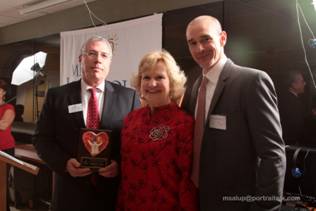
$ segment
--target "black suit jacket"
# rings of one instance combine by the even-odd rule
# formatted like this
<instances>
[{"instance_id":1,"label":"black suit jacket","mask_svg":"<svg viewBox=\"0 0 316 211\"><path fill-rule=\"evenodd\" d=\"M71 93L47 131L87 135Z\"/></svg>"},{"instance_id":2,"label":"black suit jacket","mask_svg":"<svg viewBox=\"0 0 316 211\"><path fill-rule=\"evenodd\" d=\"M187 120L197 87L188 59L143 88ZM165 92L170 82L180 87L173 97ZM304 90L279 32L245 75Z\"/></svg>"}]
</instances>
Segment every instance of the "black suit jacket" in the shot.
<instances>
[{"instance_id":1,"label":"black suit jacket","mask_svg":"<svg viewBox=\"0 0 316 211\"><path fill-rule=\"evenodd\" d=\"M118 182L118 178L105 178L98 175L98 185L96 189L91 183L89 176L75 178L70 176L66 171L66 162L71 158L76 158L77 154L80 129L85 127L85 125L82 111L74 112L69 112L69 105L82 104L81 95L81 84L79 80L66 85L49 90L38 122L37 127L34 144L39 155L56 174L54 183L53 198L53 210L59 211L80 210L93 210L95 211L114 210L116 194ZM106 81L105 84L105 93L103 106L100 127L102 129L109 129L113 131L112 159L119 161L120 141L120 132L122 125L123 118L136 107L140 105L139 101L134 90Z\"/></svg>"},{"instance_id":2,"label":"black suit jacket","mask_svg":"<svg viewBox=\"0 0 316 211\"><path fill-rule=\"evenodd\" d=\"M223 211L270 210L275 210L279 209L282 196L286 161L284 143L281 137L281 129L276 96L273 84L267 74L261 71L236 65L229 58L220 75L208 113L201 149L199 186L200 196L200 211ZM189 86L184 103L184 108L194 116L196 100L201 79L200 77L191 89ZM222 126L210 125L215 115L219 115L222 119ZM262 197L275 197L267 200ZM252 203L252 199L257 199L256 203ZM263 196L260 198L253 198L256 196ZM253 197L247 199L247 195ZM220 128L225 125L226 129Z\"/></svg>"}]
</instances>

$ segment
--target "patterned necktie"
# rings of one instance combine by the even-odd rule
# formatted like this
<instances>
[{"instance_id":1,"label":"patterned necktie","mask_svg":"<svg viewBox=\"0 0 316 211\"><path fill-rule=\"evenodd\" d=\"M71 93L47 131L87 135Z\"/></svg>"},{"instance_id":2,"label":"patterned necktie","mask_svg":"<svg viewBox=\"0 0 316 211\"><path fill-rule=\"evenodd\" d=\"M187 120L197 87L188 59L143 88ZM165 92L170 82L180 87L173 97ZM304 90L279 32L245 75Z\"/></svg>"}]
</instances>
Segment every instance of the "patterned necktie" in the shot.
<instances>
[{"instance_id":1,"label":"patterned necktie","mask_svg":"<svg viewBox=\"0 0 316 211\"><path fill-rule=\"evenodd\" d=\"M89 100L88 104L87 119L87 125L86 123L87 128L96 129L100 128L99 127L99 115L98 102L96 94L96 88L90 88L89 90L91 94ZM97 188L98 178L98 177L97 173L93 172L95 173L91 174L90 180L93 186Z\"/></svg>"},{"instance_id":2,"label":"patterned necktie","mask_svg":"<svg viewBox=\"0 0 316 211\"><path fill-rule=\"evenodd\" d=\"M197 101L196 118L194 131L193 148L193 160L192 173L191 178L197 188L198 186L199 179L200 161L200 152L203 135L204 131L205 121L205 113L206 93L206 85L208 80L204 75L202 81L203 82L201 82L198 95Z\"/></svg>"},{"instance_id":3,"label":"patterned necktie","mask_svg":"<svg viewBox=\"0 0 316 211\"><path fill-rule=\"evenodd\" d=\"M98 102L96 94L96 88L90 88L89 90L91 93L88 104L87 119L87 125L86 123L87 128L97 129L99 128L99 124L100 120L99 119L99 115Z\"/></svg>"}]
</instances>

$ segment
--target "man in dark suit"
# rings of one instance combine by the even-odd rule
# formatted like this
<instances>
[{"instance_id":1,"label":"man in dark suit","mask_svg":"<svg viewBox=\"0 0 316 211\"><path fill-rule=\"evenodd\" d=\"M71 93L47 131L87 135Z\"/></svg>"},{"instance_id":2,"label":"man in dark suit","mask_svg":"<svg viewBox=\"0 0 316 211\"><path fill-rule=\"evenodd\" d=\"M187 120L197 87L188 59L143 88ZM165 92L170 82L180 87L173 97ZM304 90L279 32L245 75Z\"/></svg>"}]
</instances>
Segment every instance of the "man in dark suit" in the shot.
<instances>
[{"instance_id":1,"label":"man in dark suit","mask_svg":"<svg viewBox=\"0 0 316 211\"><path fill-rule=\"evenodd\" d=\"M287 89L283 92L280 93L279 97L280 101L279 106L282 127L283 129L283 139L287 145L300 145L304 143L304 133L305 115L303 103L302 99L300 97L304 92L306 83L302 73L298 71L290 71L288 74L286 84L287 82Z\"/></svg>"},{"instance_id":2,"label":"man in dark suit","mask_svg":"<svg viewBox=\"0 0 316 211\"><path fill-rule=\"evenodd\" d=\"M96 211L115 210L116 195L118 182L119 163L120 133L123 118L131 111L140 104L134 90L117 85L105 80L109 72L112 56L112 49L110 44L106 39L96 36L91 38L84 44L79 58L82 68L82 79L57 88L50 89L47 94L46 99L37 126L35 138L35 146L39 155L55 173L52 207L54 211L68 211L72 210L81 211L86 211L91 210ZM101 168L95 173L89 168L81 168L78 160L76 160L81 128L85 128L87 124L88 102L91 95L89 89L96 89L97 102L99 109L99 129L105 129L112 130L111 162L108 166Z\"/></svg>"},{"instance_id":3,"label":"man in dark suit","mask_svg":"<svg viewBox=\"0 0 316 211\"><path fill-rule=\"evenodd\" d=\"M187 26L186 35L189 49L193 58L202 69L203 76L198 79L192 87L187 88L187 92L183 105L192 115L199 116L198 111L200 106L196 106L198 100L204 103L205 115L200 124L196 119L196 127L201 126L203 129L199 146L198 139L194 139L194 151L192 179L199 188L200 198L200 210L205 211L217 210L216 211L276 210L280 208L282 197L286 161L284 143L282 139L281 129L276 96L273 84L268 75L262 71L236 65L225 56L224 49L227 39L227 34L222 29L218 20L210 16L199 16L191 21ZM199 100L202 87L200 87L202 79L206 81L205 102ZM196 138L200 134L195 134Z\"/></svg>"}]
</instances>

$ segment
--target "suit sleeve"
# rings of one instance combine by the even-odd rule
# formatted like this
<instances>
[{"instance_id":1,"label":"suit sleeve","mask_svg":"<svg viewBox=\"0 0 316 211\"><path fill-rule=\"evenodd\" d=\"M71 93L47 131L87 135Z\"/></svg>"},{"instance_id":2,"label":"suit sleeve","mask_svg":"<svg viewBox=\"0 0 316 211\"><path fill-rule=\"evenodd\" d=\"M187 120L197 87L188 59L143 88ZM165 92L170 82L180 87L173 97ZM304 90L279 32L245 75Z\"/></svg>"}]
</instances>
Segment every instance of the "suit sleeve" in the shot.
<instances>
[{"instance_id":1,"label":"suit sleeve","mask_svg":"<svg viewBox=\"0 0 316 211\"><path fill-rule=\"evenodd\" d=\"M268 75L263 72L259 72L248 88L249 91L247 97L247 117L252 138L258 159L256 191L256 196L263 197L253 204L253 210L278 210L281 205L286 164L285 147L282 138L282 132L277 104L277 99L273 83ZM265 199L264 197L270 197Z\"/></svg>"},{"instance_id":2,"label":"suit sleeve","mask_svg":"<svg viewBox=\"0 0 316 211\"><path fill-rule=\"evenodd\" d=\"M58 145L56 139L56 125L55 112L54 104L55 98L51 90L49 90L47 94L45 102L38 122L37 121L37 126L34 137L33 142L39 156L52 170L57 172L61 174L66 174L66 163L70 156L65 153Z\"/></svg>"},{"instance_id":3,"label":"suit sleeve","mask_svg":"<svg viewBox=\"0 0 316 211\"><path fill-rule=\"evenodd\" d=\"M134 91L133 98L133 102L131 110L132 111L140 107L141 103L140 104L140 99L137 93L135 92L137 91Z\"/></svg>"},{"instance_id":4,"label":"suit sleeve","mask_svg":"<svg viewBox=\"0 0 316 211\"><path fill-rule=\"evenodd\" d=\"M122 124L118 131L117 130L114 134L113 132L113 140L119 140L115 142L117 143L113 145L112 159L120 163L120 155L121 137L121 127L123 127L123 125ZM134 92L129 92L133 94L129 94L129 99L126 104L127 104L126 114L125 116L126 116L131 112L136 109L140 107L140 101L136 91L132 91ZM122 121L123 123L123 120Z\"/></svg>"}]
</instances>

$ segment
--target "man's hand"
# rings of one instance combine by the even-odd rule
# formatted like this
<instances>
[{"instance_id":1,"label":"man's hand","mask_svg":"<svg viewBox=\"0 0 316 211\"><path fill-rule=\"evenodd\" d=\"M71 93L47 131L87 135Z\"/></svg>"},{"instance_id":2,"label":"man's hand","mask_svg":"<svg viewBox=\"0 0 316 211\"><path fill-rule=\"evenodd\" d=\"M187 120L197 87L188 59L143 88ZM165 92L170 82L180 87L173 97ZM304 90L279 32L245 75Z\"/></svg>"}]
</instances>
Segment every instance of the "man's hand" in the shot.
<instances>
[{"instance_id":1,"label":"man's hand","mask_svg":"<svg viewBox=\"0 0 316 211\"><path fill-rule=\"evenodd\" d=\"M99 175L103 176L104 177L116 177L118 175L119 169L118 169L119 167L116 161L112 160L111 159L111 164L103 168L100 168L99 171Z\"/></svg>"},{"instance_id":2,"label":"man's hand","mask_svg":"<svg viewBox=\"0 0 316 211\"><path fill-rule=\"evenodd\" d=\"M69 173L72 177L81 177L86 176L92 173L91 169L89 168L80 168L80 163L74 158L72 158L67 161L67 163L66 168Z\"/></svg>"}]
</instances>

